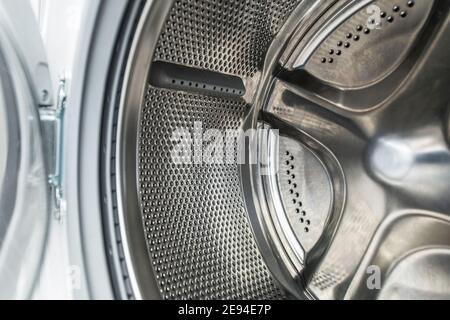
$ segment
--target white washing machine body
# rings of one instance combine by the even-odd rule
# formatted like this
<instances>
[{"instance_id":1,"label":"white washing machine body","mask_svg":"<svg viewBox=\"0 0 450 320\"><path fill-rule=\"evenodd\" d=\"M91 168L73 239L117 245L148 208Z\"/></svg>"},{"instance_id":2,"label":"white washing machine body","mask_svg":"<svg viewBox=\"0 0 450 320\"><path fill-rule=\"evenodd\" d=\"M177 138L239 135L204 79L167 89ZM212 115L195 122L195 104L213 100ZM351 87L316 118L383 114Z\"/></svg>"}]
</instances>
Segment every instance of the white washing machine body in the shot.
<instances>
[{"instance_id":1,"label":"white washing machine body","mask_svg":"<svg viewBox=\"0 0 450 320\"><path fill-rule=\"evenodd\" d=\"M0 103L0 189L0 216L2 223L0 230L0 298L13 299L111 299L115 297L107 257L107 250L103 236L99 179L101 125L104 91L122 20L128 9L128 1L42 0L5 0L0 3L0 52L1 74Z\"/></svg>"}]
</instances>

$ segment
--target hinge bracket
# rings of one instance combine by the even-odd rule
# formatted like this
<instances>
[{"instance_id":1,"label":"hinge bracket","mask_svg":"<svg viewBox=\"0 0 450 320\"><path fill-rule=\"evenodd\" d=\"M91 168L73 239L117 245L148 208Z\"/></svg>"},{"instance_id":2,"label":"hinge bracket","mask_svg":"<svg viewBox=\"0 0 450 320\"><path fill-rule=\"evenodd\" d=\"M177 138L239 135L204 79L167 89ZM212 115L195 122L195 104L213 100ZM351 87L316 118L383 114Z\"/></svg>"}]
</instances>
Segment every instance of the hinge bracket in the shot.
<instances>
[{"instance_id":1,"label":"hinge bracket","mask_svg":"<svg viewBox=\"0 0 450 320\"><path fill-rule=\"evenodd\" d=\"M53 212L55 219L60 220L65 216L66 210L66 204L63 185L63 181L64 145L64 129L65 111L67 99L66 86L66 79L61 77L59 84L56 106L41 106L39 110L43 133L44 149L46 157L46 164L48 172L48 182L50 187Z\"/></svg>"}]
</instances>

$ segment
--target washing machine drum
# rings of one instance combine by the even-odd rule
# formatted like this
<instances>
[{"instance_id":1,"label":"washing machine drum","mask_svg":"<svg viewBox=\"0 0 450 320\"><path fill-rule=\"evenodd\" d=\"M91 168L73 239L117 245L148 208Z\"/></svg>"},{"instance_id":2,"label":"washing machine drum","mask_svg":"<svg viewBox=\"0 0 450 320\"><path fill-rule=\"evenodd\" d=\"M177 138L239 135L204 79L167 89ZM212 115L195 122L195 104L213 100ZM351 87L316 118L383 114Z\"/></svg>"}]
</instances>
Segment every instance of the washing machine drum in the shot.
<instances>
[{"instance_id":1,"label":"washing machine drum","mask_svg":"<svg viewBox=\"0 0 450 320\"><path fill-rule=\"evenodd\" d=\"M117 209L118 222L129 239L125 251L142 256L139 263L148 263L151 281L163 299L262 299L313 298L323 299L430 298L450 297L450 277L447 272L450 261L450 234L449 69L450 32L449 5L446 1L395 0L357 1L246 0L242 1L196 0L179 0L149 5L145 8L129 55L123 93L123 103L116 113L118 152L114 157L122 169L118 194L129 194L135 188L135 198L126 196L117 203L137 202L135 210ZM149 276L135 272L136 280L143 288ZM129 230L131 215L137 215L139 223Z\"/></svg>"}]
</instances>

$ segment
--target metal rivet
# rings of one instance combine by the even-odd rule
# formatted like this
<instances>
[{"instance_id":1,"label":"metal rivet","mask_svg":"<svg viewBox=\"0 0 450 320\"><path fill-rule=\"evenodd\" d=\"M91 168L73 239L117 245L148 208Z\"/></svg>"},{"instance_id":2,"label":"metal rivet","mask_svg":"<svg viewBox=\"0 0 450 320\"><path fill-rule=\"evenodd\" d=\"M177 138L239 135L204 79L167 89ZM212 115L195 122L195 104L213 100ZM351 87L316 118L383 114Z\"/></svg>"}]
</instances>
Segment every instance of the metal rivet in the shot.
<instances>
[{"instance_id":1,"label":"metal rivet","mask_svg":"<svg viewBox=\"0 0 450 320\"><path fill-rule=\"evenodd\" d=\"M405 11L401 11L400 16L403 18L407 17L407 12Z\"/></svg>"},{"instance_id":2,"label":"metal rivet","mask_svg":"<svg viewBox=\"0 0 450 320\"><path fill-rule=\"evenodd\" d=\"M395 20L394 19L392 16L388 16L387 19L388 22L391 23Z\"/></svg>"},{"instance_id":3,"label":"metal rivet","mask_svg":"<svg viewBox=\"0 0 450 320\"><path fill-rule=\"evenodd\" d=\"M346 42L344 45L344 47L349 48L350 47L350 43Z\"/></svg>"},{"instance_id":4,"label":"metal rivet","mask_svg":"<svg viewBox=\"0 0 450 320\"><path fill-rule=\"evenodd\" d=\"M342 41L338 41L337 46L340 47L344 44L343 43Z\"/></svg>"},{"instance_id":5,"label":"metal rivet","mask_svg":"<svg viewBox=\"0 0 450 320\"><path fill-rule=\"evenodd\" d=\"M363 26L362 25L358 25L356 28L357 31L362 31L363 30Z\"/></svg>"},{"instance_id":6,"label":"metal rivet","mask_svg":"<svg viewBox=\"0 0 450 320\"><path fill-rule=\"evenodd\" d=\"M360 37L357 35L355 35L353 39L355 40L353 41L359 41Z\"/></svg>"},{"instance_id":7,"label":"metal rivet","mask_svg":"<svg viewBox=\"0 0 450 320\"><path fill-rule=\"evenodd\" d=\"M393 7L393 11L395 12L399 12L400 11L400 7L396 5Z\"/></svg>"},{"instance_id":8,"label":"metal rivet","mask_svg":"<svg viewBox=\"0 0 450 320\"><path fill-rule=\"evenodd\" d=\"M346 38L348 38L348 39L352 38L353 34L352 36L352 33L348 33L346 34Z\"/></svg>"},{"instance_id":9,"label":"metal rivet","mask_svg":"<svg viewBox=\"0 0 450 320\"><path fill-rule=\"evenodd\" d=\"M409 1L408 0L407 6L410 7L414 7L415 3L415 1L411 1L413 0Z\"/></svg>"}]
</instances>

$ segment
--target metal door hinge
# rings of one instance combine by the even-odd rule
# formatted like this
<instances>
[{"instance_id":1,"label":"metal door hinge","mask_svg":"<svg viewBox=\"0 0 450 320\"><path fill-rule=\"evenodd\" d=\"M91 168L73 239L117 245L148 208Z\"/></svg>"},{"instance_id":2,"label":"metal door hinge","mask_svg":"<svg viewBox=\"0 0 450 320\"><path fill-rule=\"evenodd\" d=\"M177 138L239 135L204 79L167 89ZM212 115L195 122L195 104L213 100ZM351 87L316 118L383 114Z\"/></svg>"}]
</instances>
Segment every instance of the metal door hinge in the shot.
<instances>
[{"instance_id":1,"label":"metal door hinge","mask_svg":"<svg viewBox=\"0 0 450 320\"><path fill-rule=\"evenodd\" d=\"M64 141L64 122L67 97L66 88L66 79L61 77L58 89L57 101L56 106L42 106L39 108L43 134L44 147L49 186L51 191L52 205L54 217L59 221L65 216L66 210L66 204L63 185Z\"/></svg>"}]
</instances>

